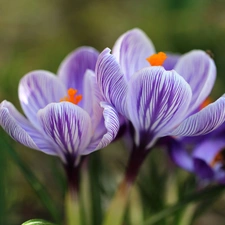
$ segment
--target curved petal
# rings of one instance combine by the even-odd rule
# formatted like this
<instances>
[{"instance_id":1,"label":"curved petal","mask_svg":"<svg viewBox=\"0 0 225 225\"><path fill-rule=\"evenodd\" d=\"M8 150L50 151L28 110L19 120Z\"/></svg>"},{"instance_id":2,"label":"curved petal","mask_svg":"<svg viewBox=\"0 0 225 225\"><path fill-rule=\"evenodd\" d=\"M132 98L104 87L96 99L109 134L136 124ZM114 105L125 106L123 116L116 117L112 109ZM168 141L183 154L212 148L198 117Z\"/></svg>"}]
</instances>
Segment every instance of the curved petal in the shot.
<instances>
[{"instance_id":1,"label":"curved petal","mask_svg":"<svg viewBox=\"0 0 225 225\"><path fill-rule=\"evenodd\" d=\"M191 104L189 110L188 109L189 114L191 113L198 108L201 104L208 96L213 88L216 76L216 69L215 64L214 62L206 52L199 50L194 50L180 57L174 69L188 82L191 87L193 95Z\"/></svg>"},{"instance_id":2,"label":"curved petal","mask_svg":"<svg viewBox=\"0 0 225 225\"><path fill-rule=\"evenodd\" d=\"M103 113L104 117L104 127L106 128L99 129L98 133L92 141L92 142L84 152L83 150L83 154L88 154L96 150L101 149L105 147L113 141L117 134L119 130L120 125L119 121L119 117L115 109L109 104L105 102L101 102L101 105L104 109ZM105 129L105 133L103 135L102 133ZM99 136L99 134L102 134L102 136ZM97 136L98 134L98 138Z\"/></svg>"},{"instance_id":3,"label":"curved petal","mask_svg":"<svg viewBox=\"0 0 225 225\"><path fill-rule=\"evenodd\" d=\"M215 157L221 150L225 148L225 141L224 137L222 138L220 138L208 139L204 141L194 149L193 154L192 153L193 157L195 157L204 160L205 162L209 164L212 163L212 162Z\"/></svg>"},{"instance_id":4,"label":"curved petal","mask_svg":"<svg viewBox=\"0 0 225 225\"><path fill-rule=\"evenodd\" d=\"M91 120L87 112L78 106L68 102L62 102L60 103L52 103L47 106L43 109L39 110L38 114L38 118L45 132L50 139L56 143L59 148L59 152L58 153L65 163L67 157L68 157L75 162L77 156L82 153L82 152L88 145L90 141L92 135L92 131Z\"/></svg>"},{"instance_id":5,"label":"curved petal","mask_svg":"<svg viewBox=\"0 0 225 225\"><path fill-rule=\"evenodd\" d=\"M102 96L98 86L97 83L96 77L93 71L89 70L87 70L84 76L84 87L83 100L82 98L83 103L83 107L82 107L90 116L92 120L92 126L94 131L98 125L99 124L101 119L103 119L103 110L101 106L100 107L100 102L103 101L103 96Z\"/></svg>"},{"instance_id":6,"label":"curved petal","mask_svg":"<svg viewBox=\"0 0 225 225\"><path fill-rule=\"evenodd\" d=\"M167 53L166 52L167 57L163 64L163 66L165 69L166 70L170 70L174 69L175 66L181 56L179 54Z\"/></svg>"},{"instance_id":7,"label":"curved petal","mask_svg":"<svg viewBox=\"0 0 225 225\"><path fill-rule=\"evenodd\" d=\"M4 101L3 101L0 106L0 123L4 130L14 139L20 143L30 148L34 149L39 150L47 154L53 155L57 155L56 154L53 143L44 137L44 135L42 134L36 129L33 126L26 118L22 116L10 102Z\"/></svg>"},{"instance_id":8,"label":"curved petal","mask_svg":"<svg viewBox=\"0 0 225 225\"><path fill-rule=\"evenodd\" d=\"M225 95L221 97L218 100L204 108L200 111L184 120L181 124L172 131L170 135L177 136L191 136L202 135L208 133L212 131L221 125L225 120Z\"/></svg>"},{"instance_id":9,"label":"curved petal","mask_svg":"<svg viewBox=\"0 0 225 225\"><path fill-rule=\"evenodd\" d=\"M202 179L208 179L210 180L214 178L214 172L210 166L208 165L207 164L204 160L197 158L192 159L194 160L194 169L196 174Z\"/></svg>"},{"instance_id":10,"label":"curved petal","mask_svg":"<svg viewBox=\"0 0 225 225\"><path fill-rule=\"evenodd\" d=\"M145 138L166 136L171 129L179 124L183 119L192 97L191 90L189 86L182 77L178 75L175 71L165 71L163 67L148 67L137 72L130 81L128 88L127 100L129 117L135 128L137 134L149 134ZM136 136L136 142L139 146L140 137ZM149 144L151 145L151 140L149 140Z\"/></svg>"},{"instance_id":11,"label":"curved petal","mask_svg":"<svg viewBox=\"0 0 225 225\"><path fill-rule=\"evenodd\" d=\"M100 89L107 102L111 103L116 109L118 112L124 115L126 110L126 100L127 84L122 73L119 65L114 56L110 54L110 49L106 48L99 56L96 66L96 70L97 82Z\"/></svg>"},{"instance_id":12,"label":"curved petal","mask_svg":"<svg viewBox=\"0 0 225 225\"><path fill-rule=\"evenodd\" d=\"M113 55L114 55L121 66L122 71L125 75L125 79L129 80L132 75L137 71L145 67L150 66L146 59L148 57L155 53L155 49L151 41L147 36L142 30L136 28L125 33L121 36L119 38L116 42L113 48Z\"/></svg>"},{"instance_id":13,"label":"curved petal","mask_svg":"<svg viewBox=\"0 0 225 225\"><path fill-rule=\"evenodd\" d=\"M37 120L37 114L38 110L43 108L50 103L55 102L59 102L61 98L65 97L67 94L65 87L55 75L47 71L38 70L40 71L34 71L29 73L22 78L19 84L19 97L21 105L28 119L37 127L39 127L39 123Z\"/></svg>"},{"instance_id":14,"label":"curved petal","mask_svg":"<svg viewBox=\"0 0 225 225\"><path fill-rule=\"evenodd\" d=\"M63 81L67 88L68 89L70 88L77 89L80 94L83 94L83 83L84 75L87 69L94 71L97 60L98 55L99 55L98 51L91 47L80 47L68 55L61 64L58 70L58 74L59 78Z\"/></svg>"}]
</instances>

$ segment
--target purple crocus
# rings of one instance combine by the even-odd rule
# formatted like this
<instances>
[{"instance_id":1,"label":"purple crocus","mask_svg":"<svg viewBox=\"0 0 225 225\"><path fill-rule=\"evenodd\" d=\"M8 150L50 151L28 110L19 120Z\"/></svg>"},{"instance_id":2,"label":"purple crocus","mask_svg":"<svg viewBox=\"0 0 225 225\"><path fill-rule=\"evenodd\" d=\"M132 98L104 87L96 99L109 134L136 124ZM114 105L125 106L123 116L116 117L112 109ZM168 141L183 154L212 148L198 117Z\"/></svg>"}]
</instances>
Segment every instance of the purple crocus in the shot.
<instances>
[{"instance_id":1,"label":"purple crocus","mask_svg":"<svg viewBox=\"0 0 225 225\"><path fill-rule=\"evenodd\" d=\"M225 185L225 123L220 126L212 132L206 135L195 137L185 137L181 139L168 138L166 141L166 146L172 159L175 163L177 165L187 171L195 174L199 179L200 184L204 185L213 182L217 182Z\"/></svg>"},{"instance_id":2,"label":"purple crocus","mask_svg":"<svg viewBox=\"0 0 225 225\"><path fill-rule=\"evenodd\" d=\"M213 60L203 51L199 50L195 50L171 60L169 55L166 68L162 66L165 54L156 55L154 47L152 43L141 29L134 29L122 35L117 41L110 55L110 49L107 48L99 55L95 70L99 87L105 99L118 113L124 117L128 125L131 137L133 137L133 148L127 170L127 179L131 183L136 175L137 171L146 155L160 137L169 136L189 136L202 135L210 132L222 124L225 120L225 97L223 96L197 113L196 111L200 104L204 101L211 91L216 77L216 68ZM167 68L175 68L172 70L167 70ZM147 58L152 55L154 57Z\"/></svg>"},{"instance_id":3,"label":"purple crocus","mask_svg":"<svg viewBox=\"0 0 225 225\"><path fill-rule=\"evenodd\" d=\"M117 133L119 126L119 120L116 112L107 102L101 102L102 98L96 85L96 77L94 71L97 59L99 53L94 49L90 47L81 47L69 55L61 64L58 71L58 76L44 70L33 71L25 75L21 80L19 84L19 99L23 110L27 118L18 112L11 102L3 101L0 106L0 123L4 130L15 140L26 146L43 152L47 154L59 156L66 167L76 167L79 163L80 156L88 154L96 150L103 148L113 140Z\"/></svg>"}]
</instances>

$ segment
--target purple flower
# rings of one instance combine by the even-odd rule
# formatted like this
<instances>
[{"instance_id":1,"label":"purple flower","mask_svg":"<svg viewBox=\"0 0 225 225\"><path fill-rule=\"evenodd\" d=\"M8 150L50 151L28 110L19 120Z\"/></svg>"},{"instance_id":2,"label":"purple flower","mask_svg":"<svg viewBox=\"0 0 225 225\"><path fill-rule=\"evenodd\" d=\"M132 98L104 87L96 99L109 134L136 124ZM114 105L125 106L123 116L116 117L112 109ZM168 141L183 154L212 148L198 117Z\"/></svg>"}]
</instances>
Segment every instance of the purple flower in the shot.
<instances>
[{"instance_id":1,"label":"purple flower","mask_svg":"<svg viewBox=\"0 0 225 225\"><path fill-rule=\"evenodd\" d=\"M69 55L62 63L58 71L58 76L46 71L33 71L24 76L19 83L19 99L23 110L27 118L18 112L11 102L3 101L0 106L0 123L4 130L14 139L24 145L34 149L39 150L47 154L59 156L64 164L76 165L81 155L87 154L104 147L110 143L116 135L119 127L119 120L116 112L108 103L102 102L102 98L96 85L96 77L94 71L97 59L99 53L94 49L90 47L81 47Z\"/></svg>"},{"instance_id":2,"label":"purple flower","mask_svg":"<svg viewBox=\"0 0 225 225\"><path fill-rule=\"evenodd\" d=\"M194 50L167 63L167 67L174 68L173 70L167 70L162 66L151 66L146 59L148 57L155 53L154 46L144 33L138 29L134 29L122 35L117 41L113 49L113 54L110 54L110 49L105 49L99 56L96 66L96 70L97 81L101 91L107 102L132 125L133 129L134 144L145 151L151 148L158 138L166 136L192 136L205 134L212 131L224 122L225 118L225 98L223 96L197 113L194 113L209 94L214 84L216 73L216 68L214 62L204 51L198 50Z\"/></svg>"},{"instance_id":3,"label":"purple flower","mask_svg":"<svg viewBox=\"0 0 225 225\"><path fill-rule=\"evenodd\" d=\"M215 181L220 183L225 184L225 127L225 123L216 129L212 132L206 135L195 137L187 137L180 139L176 140L171 138L166 140L166 146L172 159L175 163L175 164L184 169L197 175L200 180L200 182L206 184L210 182Z\"/></svg>"}]
</instances>

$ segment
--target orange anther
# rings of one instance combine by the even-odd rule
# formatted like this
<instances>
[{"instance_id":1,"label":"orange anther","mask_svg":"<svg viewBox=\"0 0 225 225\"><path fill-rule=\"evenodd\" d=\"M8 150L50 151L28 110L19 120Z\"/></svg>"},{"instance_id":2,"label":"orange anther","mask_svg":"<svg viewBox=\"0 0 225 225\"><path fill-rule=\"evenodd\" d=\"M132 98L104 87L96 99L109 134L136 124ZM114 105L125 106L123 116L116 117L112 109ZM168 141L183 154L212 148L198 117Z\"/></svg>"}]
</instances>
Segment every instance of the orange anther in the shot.
<instances>
[{"instance_id":1,"label":"orange anther","mask_svg":"<svg viewBox=\"0 0 225 225\"><path fill-rule=\"evenodd\" d=\"M68 96L65 97L61 99L60 98L60 102L65 101L67 101L77 105L82 99L82 95L76 95L78 91L76 89L70 88L69 90L68 88L67 94L68 92Z\"/></svg>"},{"instance_id":2,"label":"orange anther","mask_svg":"<svg viewBox=\"0 0 225 225\"><path fill-rule=\"evenodd\" d=\"M202 101L204 102L200 105L200 109L202 109L209 105L211 102L212 104L212 99L209 97L204 100L206 101Z\"/></svg>"},{"instance_id":3,"label":"orange anther","mask_svg":"<svg viewBox=\"0 0 225 225\"><path fill-rule=\"evenodd\" d=\"M154 54L147 58L146 59L151 65L152 66L162 66L167 57L167 56L164 52L161 52Z\"/></svg>"}]
</instances>

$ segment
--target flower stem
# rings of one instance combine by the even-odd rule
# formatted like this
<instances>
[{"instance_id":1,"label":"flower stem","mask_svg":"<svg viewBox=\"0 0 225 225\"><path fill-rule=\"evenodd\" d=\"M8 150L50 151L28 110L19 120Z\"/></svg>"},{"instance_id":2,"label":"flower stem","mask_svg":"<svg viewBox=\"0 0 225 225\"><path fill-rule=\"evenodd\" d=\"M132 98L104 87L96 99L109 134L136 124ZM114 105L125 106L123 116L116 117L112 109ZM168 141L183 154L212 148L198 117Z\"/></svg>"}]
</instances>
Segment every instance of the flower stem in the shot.
<instances>
[{"instance_id":1,"label":"flower stem","mask_svg":"<svg viewBox=\"0 0 225 225\"><path fill-rule=\"evenodd\" d=\"M67 175L68 185L68 189L67 193L65 197L65 211L67 223L67 225L72 225L76 224L77 225L81 225L82 223L80 214L79 197L79 193L80 173L80 169L81 165L75 166L72 164L66 164L64 167Z\"/></svg>"},{"instance_id":2,"label":"flower stem","mask_svg":"<svg viewBox=\"0 0 225 225\"><path fill-rule=\"evenodd\" d=\"M119 187L110 205L107 213L106 214L105 219L103 225L120 225L122 224L124 215L131 190L132 187L138 174L140 168L149 151L147 151L141 150L135 147L134 147L130 156L125 174L124 178Z\"/></svg>"}]
</instances>

